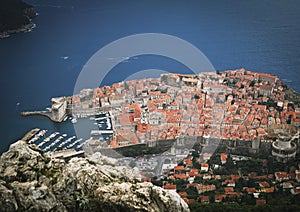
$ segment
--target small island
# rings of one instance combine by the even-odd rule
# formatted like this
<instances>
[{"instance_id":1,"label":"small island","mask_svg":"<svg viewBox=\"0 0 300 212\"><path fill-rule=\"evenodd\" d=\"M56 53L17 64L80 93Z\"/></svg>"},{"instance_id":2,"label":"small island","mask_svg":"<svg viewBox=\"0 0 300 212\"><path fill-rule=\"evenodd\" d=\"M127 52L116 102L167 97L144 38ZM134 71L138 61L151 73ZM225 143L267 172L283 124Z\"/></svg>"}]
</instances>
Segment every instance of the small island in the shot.
<instances>
[{"instance_id":1,"label":"small island","mask_svg":"<svg viewBox=\"0 0 300 212\"><path fill-rule=\"evenodd\" d=\"M34 8L30 5L20 0L1 0L0 3L0 38L4 38L8 37L12 34L14 33L31 31L35 26L31 19L37 15L37 14Z\"/></svg>"}]
</instances>

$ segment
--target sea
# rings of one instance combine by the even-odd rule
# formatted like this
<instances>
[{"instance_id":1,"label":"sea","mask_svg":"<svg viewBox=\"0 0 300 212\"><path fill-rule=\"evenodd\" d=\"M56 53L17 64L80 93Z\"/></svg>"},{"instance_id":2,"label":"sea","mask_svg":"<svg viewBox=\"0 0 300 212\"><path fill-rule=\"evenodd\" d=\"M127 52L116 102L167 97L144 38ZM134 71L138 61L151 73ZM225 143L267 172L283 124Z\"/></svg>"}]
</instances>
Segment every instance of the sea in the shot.
<instances>
[{"instance_id":1,"label":"sea","mask_svg":"<svg viewBox=\"0 0 300 212\"><path fill-rule=\"evenodd\" d=\"M8 38L0 40L0 68L1 72L0 83L1 98L0 111L0 153L6 151L10 144L21 138L25 133L33 128L47 129L52 132L57 131L70 135L75 134L73 125L69 120L61 123L53 123L48 118L39 116L23 117L19 115L21 111L42 110L51 106L50 98L61 96L72 96L76 80L87 62L99 49L112 42L123 37L143 33L161 33L175 36L190 43L203 52L217 70L221 71L231 69L245 68L252 71L265 72L279 76L285 82L296 91L300 93L300 1L296 0L215 0L211 1L197 0L189 0L185 1L173 0L156 1L136 0L125 1L121 0L85 0L25 0L34 6L39 15L32 21L37 25L31 32L15 34ZM105 77L99 86L108 85L121 81L142 70L155 69L164 70L168 72L187 73L192 72L183 64L166 57L154 55L141 55L136 58L116 65Z\"/></svg>"}]
</instances>

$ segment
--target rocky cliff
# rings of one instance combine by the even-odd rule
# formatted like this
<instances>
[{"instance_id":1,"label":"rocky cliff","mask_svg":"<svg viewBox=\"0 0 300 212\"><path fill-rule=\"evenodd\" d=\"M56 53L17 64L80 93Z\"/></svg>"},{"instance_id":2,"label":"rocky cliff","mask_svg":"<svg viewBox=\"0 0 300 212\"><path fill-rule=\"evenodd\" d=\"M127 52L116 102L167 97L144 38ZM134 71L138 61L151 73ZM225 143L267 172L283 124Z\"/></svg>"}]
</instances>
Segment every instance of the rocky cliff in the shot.
<instances>
[{"instance_id":1,"label":"rocky cliff","mask_svg":"<svg viewBox=\"0 0 300 212\"><path fill-rule=\"evenodd\" d=\"M2 211L99 211L189 211L187 204L182 200L176 192L167 191L150 183L140 182L138 178L135 170L124 167L119 167L111 165L107 165L107 160L103 160L100 155L90 158L73 158L66 163L64 160L52 158L35 147L23 141L18 141L10 146L7 152L3 153L0 159L0 207Z\"/></svg>"},{"instance_id":2,"label":"rocky cliff","mask_svg":"<svg viewBox=\"0 0 300 212\"><path fill-rule=\"evenodd\" d=\"M0 38L8 37L10 34L20 32L30 31L35 26L32 22L31 19L36 16L36 12L34 8L30 5L26 3L21 0L0 0Z\"/></svg>"}]
</instances>

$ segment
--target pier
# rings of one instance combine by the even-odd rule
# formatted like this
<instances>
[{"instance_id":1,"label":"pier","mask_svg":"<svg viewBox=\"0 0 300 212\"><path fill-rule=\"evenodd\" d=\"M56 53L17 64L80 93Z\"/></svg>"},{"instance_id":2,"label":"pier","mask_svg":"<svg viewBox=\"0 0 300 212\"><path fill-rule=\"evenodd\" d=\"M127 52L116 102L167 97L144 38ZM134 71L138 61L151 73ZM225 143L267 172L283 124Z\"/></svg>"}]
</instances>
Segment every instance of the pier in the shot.
<instances>
[{"instance_id":1,"label":"pier","mask_svg":"<svg viewBox=\"0 0 300 212\"><path fill-rule=\"evenodd\" d=\"M91 135L95 135L108 134L113 134L113 130L92 130L91 133Z\"/></svg>"},{"instance_id":2,"label":"pier","mask_svg":"<svg viewBox=\"0 0 300 212\"><path fill-rule=\"evenodd\" d=\"M26 136L25 134L21 140L26 141L27 141L33 137L40 129L36 128L34 129L33 129L27 133L26 132Z\"/></svg>"},{"instance_id":3,"label":"pier","mask_svg":"<svg viewBox=\"0 0 300 212\"><path fill-rule=\"evenodd\" d=\"M34 115L40 115L48 117L51 120L55 122L62 122L66 116L67 114L67 110L68 98L64 97L59 97L55 98L52 98L51 101L52 105L50 110L49 108L49 111L35 111L21 112L21 115L25 116Z\"/></svg>"},{"instance_id":4,"label":"pier","mask_svg":"<svg viewBox=\"0 0 300 212\"><path fill-rule=\"evenodd\" d=\"M55 116L51 113L53 112L47 111L24 111L26 112L21 112L21 115L24 116L40 115L48 117L51 121L58 122L62 122L66 115L66 113L64 116L57 118L57 116Z\"/></svg>"}]
</instances>

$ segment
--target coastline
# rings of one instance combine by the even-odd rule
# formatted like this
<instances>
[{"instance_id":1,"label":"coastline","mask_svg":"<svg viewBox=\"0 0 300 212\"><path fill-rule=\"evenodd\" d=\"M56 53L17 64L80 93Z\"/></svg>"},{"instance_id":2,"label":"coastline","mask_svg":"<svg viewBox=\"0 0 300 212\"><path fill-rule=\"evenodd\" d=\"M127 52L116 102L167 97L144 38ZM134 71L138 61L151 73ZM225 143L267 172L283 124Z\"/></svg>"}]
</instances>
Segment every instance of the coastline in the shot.
<instances>
[{"instance_id":1,"label":"coastline","mask_svg":"<svg viewBox=\"0 0 300 212\"><path fill-rule=\"evenodd\" d=\"M8 38L9 37L13 34L23 32L29 32L37 26L34 22L33 24L32 18L36 17L38 14L33 6L26 3L22 1L17 2L3 1L1 5L0 6L4 8L3 9L0 14L2 18L0 24L0 39Z\"/></svg>"},{"instance_id":2,"label":"coastline","mask_svg":"<svg viewBox=\"0 0 300 212\"><path fill-rule=\"evenodd\" d=\"M9 37L14 34L22 32L29 32L36 27L36 23L35 25L33 22L29 22L31 23L21 26L20 28L8 30L1 32L0 33L0 39L8 38Z\"/></svg>"},{"instance_id":3,"label":"coastline","mask_svg":"<svg viewBox=\"0 0 300 212\"><path fill-rule=\"evenodd\" d=\"M109 144L112 148L128 146L135 144L141 144L147 141L149 147L159 140L170 140L191 135L212 139L253 141L258 140L263 143L269 143L273 141L270 137L268 133L273 124L291 124L298 127L297 112L298 108L292 113L290 106L294 99L295 108L299 107L300 97L298 93L292 91L289 86L282 84L282 81L276 76L264 73L257 73L241 69L239 70L228 70L218 74L213 72L200 75L178 75L182 82L178 82L183 88L177 88L172 80L175 74L163 75L157 79L136 81L134 85L138 84L144 87L150 83L157 86L164 85L169 87L170 92L165 94L158 91L149 90L142 95L146 103L132 103L129 97L123 96L120 92L127 82L121 82L113 85L115 95L106 94L102 88L90 89L84 89L77 95L66 98L64 97L52 99L52 107L48 117L53 121L53 117L57 117L56 122L62 121L66 115L75 115L71 112L95 114L95 109L109 110L115 119L114 122L119 124L113 126L114 131L119 132L118 136L112 137ZM187 112L183 118L181 111L188 108L185 104L193 102L204 108L205 113L200 113L198 118L190 117ZM130 97L134 98L139 102L139 95L143 93L143 89L137 87L137 91L132 92ZM214 116L212 106L218 112L223 119L219 119L212 122ZM127 126L133 133L127 135L122 127L122 123L126 125L130 123L131 127ZM22 115L45 115L36 110L35 112L23 112ZM123 107L122 104L127 104L127 109L125 115L118 110L118 107ZM190 92L190 97L179 101L177 95L185 95ZM284 112L279 120L275 115L274 109ZM249 96L242 98L242 93L247 93L246 88L253 93ZM161 120L161 124L165 126L164 131L159 131L158 124L159 120ZM147 136L149 132L153 132L150 141ZM150 118L142 122L141 116ZM165 101L165 107L159 104L161 101ZM156 112L162 116L165 114L163 119L160 119ZM151 110L141 111L148 106ZM198 83L194 84L188 83L197 80ZM285 94L286 90L292 92L291 94ZM84 108L83 105L90 105L89 108ZM211 126L215 126L215 130L211 130ZM214 104L213 97L217 99ZM243 127L238 126L243 122ZM179 103L174 103L176 99ZM292 120L287 119L292 116ZM175 89L179 91L171 91ZM173 119L176 115L177 119ZM206 121L202 120L206 117ZM185 132L189 129L189 133ZM173 102L169 99L174 99ZM287 96L290 98L283 98Z\"/></svg>"}]
</instances>

